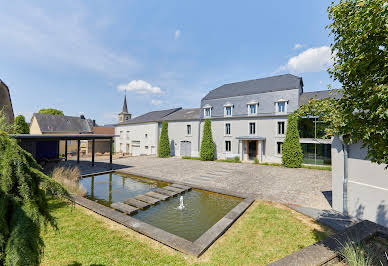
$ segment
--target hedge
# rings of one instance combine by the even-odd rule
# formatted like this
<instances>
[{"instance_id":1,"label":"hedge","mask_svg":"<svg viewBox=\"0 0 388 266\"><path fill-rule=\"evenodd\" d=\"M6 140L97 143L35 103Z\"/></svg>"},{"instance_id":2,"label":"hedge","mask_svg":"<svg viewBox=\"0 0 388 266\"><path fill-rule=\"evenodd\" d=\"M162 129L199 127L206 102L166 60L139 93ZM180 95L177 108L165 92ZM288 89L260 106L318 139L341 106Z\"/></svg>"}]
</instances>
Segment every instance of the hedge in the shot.
<instances>
[{"instance_id":1,"label":"hedge","mask_svg":"<svg viewBox=\"0 0 388 266\"><path fill-rule=\"evenodd\" d=\"M286 137L282 146L282 162L283 166L290 168L297 168L301 167L302 163L303 155L302 148L299 141L299 133L297 127L297 117L295 114L291 114L288 118L287 124Z\"/></svg>"}]
</instances>

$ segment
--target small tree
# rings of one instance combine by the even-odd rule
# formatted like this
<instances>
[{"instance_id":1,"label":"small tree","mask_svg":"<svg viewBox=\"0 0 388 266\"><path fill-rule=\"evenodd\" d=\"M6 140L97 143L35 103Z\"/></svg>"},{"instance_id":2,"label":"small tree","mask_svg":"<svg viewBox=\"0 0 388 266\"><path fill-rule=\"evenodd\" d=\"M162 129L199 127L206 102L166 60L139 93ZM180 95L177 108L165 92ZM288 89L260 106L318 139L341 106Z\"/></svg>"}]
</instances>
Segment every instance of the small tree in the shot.
<instances>
[{"instance_id":1,"label":"small tree","mask_svg":"<svg viewBox=\"0 0 388 266\"><path fill-rule=\"evenodd\" d=\"M64 116L64 115L63 111L57 109L51 108L47 108L45 109L40 109L38 113L40 114L44 114L57 115Z\"/></svg>"},{"instance_id":2,"label":"small tree","mask_svg":"<svg viewBox=\"0 0 388 266\"><path fill-rule=\"evenodd\" d=\"M215 157L215 148L212 135L211 122L209 119L206 119L204 125L202 142L201 143L200 156L201 160L206 161L213 161Z\"/></svg>"},{"instance_id":3,"label":"small tree","mask_svg":"<svg viewBox=\"0 0 388 266\"><path fill-rule=\"evenodd\" d=\"M14 123L14 134L29 134L29 127L25 120L25 117L22 115L20 115L16 117Z\"/></svg>"},{"instance_id":4,"label":"small tree","mask_svg":"<svg viewBox=\"0 0 388 266\"><path fill-rule=\"evenodd\" d=\"M299 140L299 133L297 127L297 117L295 114L291 114L288 118L287 124L286 137L282 147L282 164L286 167L292 168L296 168L301 167L303 156L302 149Z\"/></svg>"},{"instance_id":5,"label":"small tree","mask_svg":"<svg viewBox=\"0 0 388 266\"><path fill-rule=\"evenodd\" d=\"M167 121L163 121L162 124L161 134L160 137L158 149L158 156L162 158L165 158L170 157L170 144L168 134L168 125Z\"/></svg>"}]
</instances>

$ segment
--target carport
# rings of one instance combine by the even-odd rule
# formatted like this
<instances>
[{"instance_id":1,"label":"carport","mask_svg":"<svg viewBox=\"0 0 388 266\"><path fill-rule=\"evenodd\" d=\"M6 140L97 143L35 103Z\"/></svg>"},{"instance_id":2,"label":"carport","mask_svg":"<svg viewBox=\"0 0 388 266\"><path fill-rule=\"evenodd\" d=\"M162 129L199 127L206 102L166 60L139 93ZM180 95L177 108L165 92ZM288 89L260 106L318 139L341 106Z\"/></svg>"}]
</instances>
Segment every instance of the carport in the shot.
<instances>
[{"instance_id":1,"label":"carport","mask_svg":"<svg viewBox=\"0 0 388 266\"><path fill-rule=\"evenodd\" d=\"M11 135L12 138L19 140L19 145L24 149L32 154L35 159L40 159L36 156L42 156L42 154L46 154L47 156L51 156L51 158L59 158L59 142L62 141L73 140L77 141L77 163L81 162L80 161L80 154L81 140L92 140L92 154L91 163L93 167L95 164L95 141L103 139L110 141L110 169L112 169L113 139L114 135L90 134L69 134L43 135L21 134ZM67 161L67 145L65 145L65 161Z\"/></svg>"}]
</instances>

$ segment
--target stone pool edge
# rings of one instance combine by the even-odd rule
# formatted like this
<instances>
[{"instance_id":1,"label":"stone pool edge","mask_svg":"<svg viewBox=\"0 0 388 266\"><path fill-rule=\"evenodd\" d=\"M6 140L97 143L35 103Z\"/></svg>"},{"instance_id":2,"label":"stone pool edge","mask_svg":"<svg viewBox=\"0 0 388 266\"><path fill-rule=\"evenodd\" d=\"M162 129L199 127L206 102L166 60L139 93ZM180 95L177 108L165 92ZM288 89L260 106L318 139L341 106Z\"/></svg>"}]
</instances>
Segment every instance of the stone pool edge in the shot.
<instances>
[{"instance_id":1,"label":"stone pool edge","mask_svg":"<svg viewBox=\"0 0 388 266\"><path fill-rule=\"evenodd\" d=\"M232 225L248 208L255 200L251 195L232 194L222 190L189 185L195 189L199 189L208 191L242 198L243 200L196 240L192 242L137 219L88 199L77 195L71 195L72 201L77 204L135 231L153 239L178 251L197 257L201 256L213 243L229 229ZM175 183L185 185L182 181L181 183L165 179L142 176L143 177L169 183ZM120 172L118 171L113 170L99 173L83 175L80 177L85 177L93 175L115 172ZM127 174L125 171L120 173Z\"/></svg>"}]
</instances>

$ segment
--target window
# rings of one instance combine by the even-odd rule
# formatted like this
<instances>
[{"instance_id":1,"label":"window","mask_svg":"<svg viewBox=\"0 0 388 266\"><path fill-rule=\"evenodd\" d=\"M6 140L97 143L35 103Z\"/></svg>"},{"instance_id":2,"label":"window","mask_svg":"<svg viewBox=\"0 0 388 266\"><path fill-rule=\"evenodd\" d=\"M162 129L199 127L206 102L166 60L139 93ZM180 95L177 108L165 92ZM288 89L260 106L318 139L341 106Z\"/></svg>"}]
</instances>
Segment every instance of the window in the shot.
<instances>
[{"instance_id":1,"label":"window","mask_svg":"<svg viewBox=\"0 0 388 266\"><path fill-rule=\"evenodd\" d=\"M128 140L129 138L129 131L126 132L127 138Z\"/></svg>"},{"instance_id":2,"label":"window","mask_svg":"<svg viewBox=\"0 0 388 266\"><path fill-rule=\"evenodd\" d=\"M211 117L211 108L205 108L204 111L204 116L207 117Z\"/></svg>"},{"instance_id":3,"label":"window","mask_svg":"<svg viewBox=\"0 0 388 266\"><path fill-rule=\"evenodd\" d=\"M187 135L191 135L191 125L187 125L186 128L187 126Z\"/></svg>"},{"instance_id":4,"label":"window","mask_svg":"<svg viewBox=\"0 0 388 266\"><path fill-rule=\"evenodd\" d=\"M285 131L285 122L281 121L283 122L278 122L278 135L284 135Z\"/></svg>"},{"instance_id":5,"label":"window","mask_svg":"<svg viewBox=\"0 0 388 266\"><path fill-rule=\"evenodd\" d=\"M225 116L232 116L232 106L226 106L225 109Z\"/></svg>"},{"instance_id":6,"label":"window","mask_svg":"<svg viewBox=\"0 0 388 266\"><path fill-rule=\"evenodd\" d=\"M120 131L120 139L124 138L123 137L123 131Z\"/></svg>"},{"instance_id":7,"label":"window","mask_svg":"<svg viewBox=\"0 0 388 266\"><path fill-rule=\"evenodd\" d=\"M145 149L148 149L148 146L145 146Z\"/></svg>"},{"instance_id":8,"label":"window","mask_svg":"<svg viewBox=\"0 0 388 266\"><path fill-rule=\"evenodd\" d=\"M126 115L125 120L129 120L129 117L127 116Z\"/></svg>"},{"instance_id":9,"label":"window","mask_svg":"<svg viewBox=\"0 0 388 266\"><path fill-rule=\"evenodd\" d=\"M249 104L249 114L256 114L256 104Z\"/></svg>"},{"instance_id":10,"label":"window","mask_svg":"<svg viewBox=\"0 0 388 266\"><path fill-rule=\"evenodd\" d=\"M230 135L231 133L231 127L230 123L226 123L225 126L225 133L226 135Z\"/></svg>"},{"instance_id":11,"label":"window","mask_svg":"<svg viewBox=\"0 0 388 266\"><path fill-rule=\"evenodd\" d=\"M280 142L277 142L277 154L282 154L282 144L284 143Z\"/></svg>"},{"instance_id":12,"label":"window","mask_svg":"<svg viewBox=\"0 0 388 266\"><path fill-rule=\"evenodd\" d=\"M71 146L72 144L72 140L67 140L66 143L67 146Z\"/></svg>"},{"instance_id":13,"label":"window","mask_svg":"<svg viewBox=\"0 0 388 266\"><path fill-rule=\"evenodd\" d=\"M145 138L148 138L148 134L145 134Z\"/></svg>"},{"instance_id":14,"label":"window","mask_svg":"<svg viewBox=\"0 0 388 266\"><path fill-rule=\"evenodd\" d=\"M257 133L256 132L255 127L256 123L252 122L250 123L249 124L249 134L253 135Z\"/></svg>"},{"instance_id":15,"label":"window","mask_svg":"<svg viewBox=\"0 0 388 266\"><path fill-rule=\"evenodd\" d=\"M227 152L231 152L231 141L225 141L225 151Z\"/></svg>"},{"instance_id":16,"label":"window","mask_svg":"<svg viewBox=\"0 0 388 266\"><path fill-rule=\"evenodd\" d=\"M284 113L286 108L286 102L284 101L280 101L282 102L278 102L277 105L277 112L282 113Z\"/></svg>"}]
</instances>

